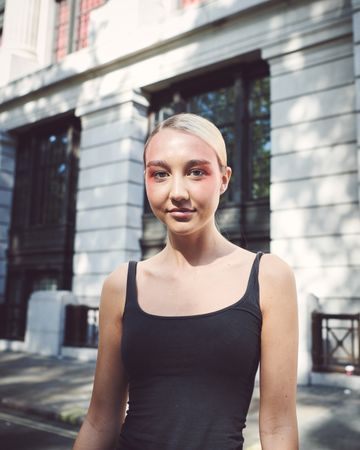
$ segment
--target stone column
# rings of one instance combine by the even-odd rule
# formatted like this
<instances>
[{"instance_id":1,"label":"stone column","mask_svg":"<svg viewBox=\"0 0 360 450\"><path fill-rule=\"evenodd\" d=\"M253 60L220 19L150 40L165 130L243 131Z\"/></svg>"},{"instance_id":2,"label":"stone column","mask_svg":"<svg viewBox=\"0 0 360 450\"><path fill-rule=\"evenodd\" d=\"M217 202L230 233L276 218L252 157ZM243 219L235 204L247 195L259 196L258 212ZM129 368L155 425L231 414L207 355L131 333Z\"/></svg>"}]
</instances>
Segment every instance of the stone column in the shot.
<instances>
[{"instance_id":1,"label":"stone column","mask_svg":"<svg viewBox=\"0 0 360 450\"><path fill-rule=\"evenodd\" d=\"M319 298L325 312L358 310L360 302L356 301L360 287L358 268L360 264L359 241L360 225L360 214L358 202L357 141L356 135L355 88L353 66L353 41L346 25L335 39L331 39L332 33L339 30L333 27L317 37L315 33L309 38L315 40L311 44L300 36L293 44L290 40L282 47L278 45L270 46L263 50L263 58L269 62L271 74L271 95L272 147L270 200L271 204L271 251L286 260L294 269L297 282L300 325L299 382L307 384L311 370L311 359L309 355L309 328L310 312L307 300L312 296ZM351 27L350 17L347 26Z\"/></svg>"},{"instance_id":2,"label":"stone column","mask_svg":"<svg viewBox=\"0 0 360 450\"><path fill-rule=\"evenodd\" d=\"M82 118L82 127L79 180L78 185L75 247L73 266L74 273L73 284L73 291L80 303L98 306L103 279L121 263L133 259L138 260L141 255L139 240L142 231L143 191L143 170L142 153L147 131L147 113L148 101L139 93L131 91L123 95L116 96L78 108L75 113Z\"/></svg>"},{"instance_id":3,"label":"stone column","mask_svg":"<svg viewBox=\"0 0 360 450\"><path fill-rule=\"evenodd\" d=\"M10 226L12 201L13 195L13 190L15 178L15 164L16 148L14 139L9 134L4 132L0 132L0 218L1 216L0 225L0 303L4 302L6 276L7 270L6 251L9 245L8 238L8 234Z\"/></svg>"},{"instance_id":4,"label":"stone column","mask_svg":"<svg viewBox=\"0 0 360 450\"><path fill-rule=\"evenodd\" d=\"M358 170L358 181L359 203L360 205L360 0L352 0L353 12L353 41L354 63L355 90L356 100L356 118L357 140Z\"/></svg>"},{"instance_id":5,"label":"stone column","mask_svg":"<svg viewBox=\"0 0 360 450\"><path fill-rule=\"evenodd\" d=\"M38 30L41 0L12 0L6 2L4 21L3 40L1 49L0 60L1 66L0 85L5 84L11 79L18 78L33 70L37 67L37 54Z\"/></svg>"}]
</instances>

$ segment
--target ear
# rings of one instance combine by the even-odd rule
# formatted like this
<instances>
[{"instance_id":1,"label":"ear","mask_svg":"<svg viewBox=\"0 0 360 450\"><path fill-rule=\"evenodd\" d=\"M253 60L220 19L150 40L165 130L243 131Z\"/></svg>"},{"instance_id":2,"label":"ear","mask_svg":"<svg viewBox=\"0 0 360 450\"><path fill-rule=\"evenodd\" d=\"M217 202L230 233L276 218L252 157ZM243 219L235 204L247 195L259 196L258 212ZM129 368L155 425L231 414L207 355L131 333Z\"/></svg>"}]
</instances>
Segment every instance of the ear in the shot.
<instances>
[{"instance_id":1,"label":"ear","mask_svg":"<svg viewBox=\"0 0 360 450\"><path fill-rule=\"evenodd\" d=\"M222 171L220 191L220 195L222 195L227 189L232 173L232 169L228 166L226 167L224 167Z\"/></svg>"}]
</instances>

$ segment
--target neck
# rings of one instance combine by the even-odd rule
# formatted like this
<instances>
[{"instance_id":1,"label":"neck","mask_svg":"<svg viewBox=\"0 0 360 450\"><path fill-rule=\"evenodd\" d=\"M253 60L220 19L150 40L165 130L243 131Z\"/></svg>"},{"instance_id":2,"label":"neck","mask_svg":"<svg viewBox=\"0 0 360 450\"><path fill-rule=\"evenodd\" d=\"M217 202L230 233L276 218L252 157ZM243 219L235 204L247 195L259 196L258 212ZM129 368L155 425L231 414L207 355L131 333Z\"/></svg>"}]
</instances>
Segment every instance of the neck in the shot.
<instances>
[{"instance_id":1,"label":"neck","mask_svg":"<svg viewBox=\"0 0 360 450\"><path fill-rule=\"evenodd\" d=\"M204 265L212 263L219 258L228 254L234 250L235 246L224 238L214 224L211 228L200 232L185 236L168 233L166 246L163 251L163 255L167 260L169 264L173 264L179 268L184 268Z\"/></svg>"}]
</instances>

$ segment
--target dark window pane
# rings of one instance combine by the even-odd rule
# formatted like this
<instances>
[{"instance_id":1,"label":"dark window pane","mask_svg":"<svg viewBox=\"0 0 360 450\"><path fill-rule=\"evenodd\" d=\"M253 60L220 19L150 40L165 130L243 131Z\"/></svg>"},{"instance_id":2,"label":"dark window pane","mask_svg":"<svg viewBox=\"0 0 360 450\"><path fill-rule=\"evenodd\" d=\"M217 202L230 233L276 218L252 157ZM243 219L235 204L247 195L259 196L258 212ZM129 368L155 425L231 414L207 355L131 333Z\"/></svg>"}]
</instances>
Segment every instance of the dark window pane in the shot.
<instances>
[{"instance_id":1,"label":"dark window pane","mask_svg":"<svg viewBox=\"0 0 360 450\"><path fill-rule=\"evenodd\" d=\"M234 121L235 100L234 89L232 86L227 88L222 88L218 90L209 92L194 96L189 99L189 111L206 118L214 123L219 127L223 124L227 124Z\"/></svg>"},{"instance_id":2,"label":"dark window pane","mask_svg":"<svg viewBox=\"0 0 360 450\"><path fill-rule=\"evenodd\" d=\"M250 83L249 102L249 113L250 117L254 117L269 116L270 112L269 77L265 77L254 80Z\"/></svg>"},{"instance_id":3,"label":"dark window pane","mask_svg":"<svg viewBox=\"0 0 360 450\"><path fill-rule=\"evenodd\" d=\"M226 145L227 152L228 166L234 167L234 154L236 146L235 139L235 130L234 126L218 126L224 138ZM230 178L229 186L227 190L221 197L221 204L228 202L234 201L235 197L236 181L236 175Z\"/></svg>"},{"instance_id":4,"label":"dark window pane","mask_svg":"<svg viewBox=\"0 0 360 450\"><path fill-rule=\"evenodd\" d=\"M70 16L70 7L69 0L62 0L57 3L59 3L58 10L57 23L56 27L57 29L56 33L55 50L55 60L59 61L64 58L67 54L69 50L69 38Z\"/></svg>"},{"instance_id":5,"label":"dark window pane","mask_svg":"<svg viewBox=\"0 0 360 450\"><path fill-rule=\"evenodd\" d=\"M248 115L249 119L248 131L249 139L248 143L249 147L250 174L249 179L250 183L249 188L250 199L255 199L264 198L269 196L270 173L270 154L271 150L270 131L270 106L269 83L269 77L253 80L250 85Z\"/></svg>"},{"instance_id":6,"label":"dark window pane","mask_svg":"<svg viewBox=\"0 0 360 450\"><path fill-rule=\"evenodd\" d=\"M257 158L261 156L266 156L270 154L271 147L270 142L270 123L269 119L265 119L261 120L256 120L250 124L249 129L250 140L250 144L252 152L252 157Z\"/></svg>"},{"instance_id":7,"label":"dark window pane","mask_svg":"<svg viewBox=\"0 0 360 450\"><path fill-rule=\"evenodd\" d=\"M67 167L68 167L67 138L66 133L60 133L58 134L51 134L38 139L33 147L34 158L37 163L37 174L34 181L33 200L31 219L31 225L57 224L61 223L64 211L63 205L65 204Z\"/></svg>"}]
</instances>

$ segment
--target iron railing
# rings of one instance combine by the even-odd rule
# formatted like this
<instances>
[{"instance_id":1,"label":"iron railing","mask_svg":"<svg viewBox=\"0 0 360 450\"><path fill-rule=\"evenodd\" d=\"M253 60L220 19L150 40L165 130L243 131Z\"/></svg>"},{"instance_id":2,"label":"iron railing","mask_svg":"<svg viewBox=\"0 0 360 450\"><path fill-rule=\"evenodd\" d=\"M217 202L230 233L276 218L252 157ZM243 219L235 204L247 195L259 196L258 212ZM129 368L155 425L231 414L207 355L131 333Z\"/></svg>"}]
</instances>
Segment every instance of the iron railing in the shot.
<instances>
[{"instance_id":1,"label":"iron railing","mask_svg":"<svg viewBox=\"0 0 360 450\"><path fill-rule=\"evenodd\" d=\"M0 304L0 338L5 339L14 340L18 340L23 341L25 336L26 321L27 313L26 305L22 304L2 303L4 304Z\"/></svg>"},{"instance_id":2,"label":"iron railing","mask_svg":"<svg viewBox=\"0 0 360 450\"><path fill-rule=\"evenodd\" d=\"M336 372L360 374L360 314L325 314L316 311L312 313L312 349L313 371L318 372Z\"/></svg>"},{"instance_id":3,"label":"iron railing","mask_svg":"<svg viewBox=\"0 0 360 450\"><path fill-rule=\"evenodd\" d=\"M70 305L72 304L66 306L65 321L64 346L87 347L97 348L98 344L98 317L99 313L98 308L85 305Z\"/></svg>"}]
</instances>

